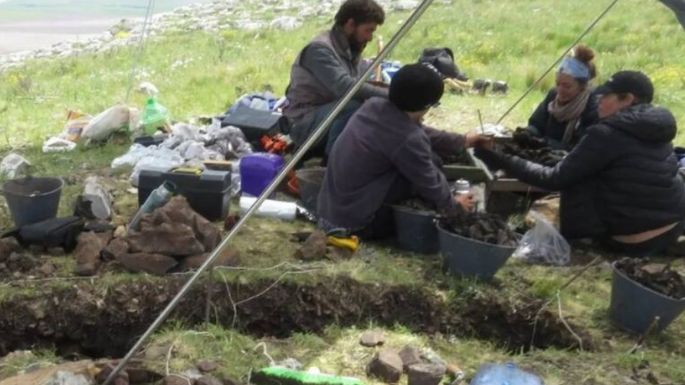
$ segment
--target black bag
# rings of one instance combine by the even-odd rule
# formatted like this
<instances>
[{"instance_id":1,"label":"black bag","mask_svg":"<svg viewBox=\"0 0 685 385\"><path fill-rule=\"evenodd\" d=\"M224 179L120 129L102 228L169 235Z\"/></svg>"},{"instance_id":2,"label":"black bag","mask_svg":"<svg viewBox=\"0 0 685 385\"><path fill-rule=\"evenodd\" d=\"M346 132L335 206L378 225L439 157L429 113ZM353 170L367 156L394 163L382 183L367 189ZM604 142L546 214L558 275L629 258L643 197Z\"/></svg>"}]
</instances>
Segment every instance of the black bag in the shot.
<instances>
[{"instance_id":1,"label":"black bag","mask_svg":"<svg viewBox=\"0 0 685 385\"><path fill-rule=\"evenodd\" d=\"M424 49L419 59L419 63L427 63L432 65L442 74L447 78L455 78L462 81L468 80L468 77L460 71L454 60L453 52L450 48L444 47L446 48L428 48Z\"/></svg>"},{"instance_id":2,"label":"black bag","mask_svg":"<svg viewBox=\"0 0 685 385\"><path fill-rule=\"evenodd\" d=\"M71 217L57 218L50 219L40 222L23 226L3 235L3 237L14 236L23 247L34 245L42 246L46 248L57 247L63 247L66 252L70 252L76 247L78 235L81 233L84 227L84 221L80 218L72 215Z\"/></svg>"},{"instance_id":3,"label":"black bag","mask_svg":"<svg viewBox=\"0 0 685 385\"><path fill-rule=\"evenodd\" d=\"M224 117L222 121L222 127L231 125L239 128L244 134L248 142L254 143L258 143L261 137L265 135L271 136L280 133L288 133L289 129L288 124L288 120L281 113L262 110L258 110L243 106L240 106L232 113Z\"/></svg>"}]
</instances>

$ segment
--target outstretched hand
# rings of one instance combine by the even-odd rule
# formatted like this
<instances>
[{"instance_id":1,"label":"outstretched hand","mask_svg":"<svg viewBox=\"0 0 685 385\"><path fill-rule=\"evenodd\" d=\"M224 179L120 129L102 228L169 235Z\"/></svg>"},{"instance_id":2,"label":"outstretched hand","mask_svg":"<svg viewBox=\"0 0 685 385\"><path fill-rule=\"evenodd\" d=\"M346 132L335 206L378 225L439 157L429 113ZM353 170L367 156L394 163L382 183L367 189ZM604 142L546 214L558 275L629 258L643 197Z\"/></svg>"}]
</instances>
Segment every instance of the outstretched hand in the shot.
<instances>
[{"instance_id":1,"label":"outstretched hand","mask_svg":"<svg viewBox=\"0 0 685 385\"><path fill-rule=\"evenodd\" d=\"M458 194L454 196L455 201L466 211L469 212L473 211L475 207L476 201L473 194L471 193L467 193L469 194Z\"/></svg>"},{"instance_id":2,"label":"outstretched hand","mask_svg":"<svg viewBox=\"0 0 685 385\"><path fill-rule=\"evenodd\" d=\"M494 149L494 137L491 135L486 135L475 133L467 133L465 139L465 147L468 148L476 147L477 148L482 148L490 150Z\"/></svg>"}]
</instances>

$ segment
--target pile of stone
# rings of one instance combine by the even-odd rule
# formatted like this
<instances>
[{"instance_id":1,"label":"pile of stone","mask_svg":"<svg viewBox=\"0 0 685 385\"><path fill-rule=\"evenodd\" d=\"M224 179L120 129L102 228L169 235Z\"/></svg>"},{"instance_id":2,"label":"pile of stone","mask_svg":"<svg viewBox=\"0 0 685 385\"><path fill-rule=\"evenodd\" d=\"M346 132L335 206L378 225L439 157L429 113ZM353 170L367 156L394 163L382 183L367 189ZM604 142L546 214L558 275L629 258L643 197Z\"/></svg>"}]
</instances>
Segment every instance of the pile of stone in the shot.
<instances>
[{"instance_id":1,"label":"pile of stone","mask_svg":"<svg viewBox=\"0 0 685 385\"><path fill-rule=\"evenodd\" d=\"M184 197L178 196L173 198L164 206L142 217L138 231L127 232L122 228L118 228L114 233L108 232L101 233L87 232L80 234L74 255L77 261L76 274L86 276L97 274L100 267L110 262L115 261L129 271L161 275L171 272L186 271L196 269L205 261L209 254L221 241L221 232L216 226L193 210ZM239 263L238 252L229 248L220 255L213 266L233 266Z\"/></svg>"},{"instance_id":2,"label":"pile of stone","mask_svg":"<svg viewBox=\"0 0 685 385\"><path fill-rule=\"evenodd\" d=\"M367 374L385 383L394 384L399 382L402 374L407 374L407 385L439 385L445 376L449 377L451 382L463 379L463 373L457 366L448 364L431 350L423 350L411 345L406 345L399 351L389 348L384 348L377 352L367 367ZM385 341L382 331L366 331L360 338L360 345L368 347L375 347L382 346Z\"/></svg>"},{"instance_id":3,"label":"pile of stone","mask_svg":"<svg viewBox=\"0 0 685 385\"><path fill-rule=\"evenodd\" d=\"M21 65L28 60L50 58L61 58L87 54L108 52L121 47L139 43L144 36L155 37L167 32L205 31L211 33L232 29L251 31L267 29L292 30L300 27L304 21L316 17L328 18L334 14L342 0L321 1L301 0L223 0L209 2L197 3L181 7L169 12L157 14L150 18L149 25L144 29L144 19L124 19L105 32L95 37L78 41L58 43L49 48L30 51L24 51L0 56L0 72ZM418 5L418 0L379 0L387 12L412 10ZM450 0L443 0L444 4Z\"/></svg>"}]
</instances>

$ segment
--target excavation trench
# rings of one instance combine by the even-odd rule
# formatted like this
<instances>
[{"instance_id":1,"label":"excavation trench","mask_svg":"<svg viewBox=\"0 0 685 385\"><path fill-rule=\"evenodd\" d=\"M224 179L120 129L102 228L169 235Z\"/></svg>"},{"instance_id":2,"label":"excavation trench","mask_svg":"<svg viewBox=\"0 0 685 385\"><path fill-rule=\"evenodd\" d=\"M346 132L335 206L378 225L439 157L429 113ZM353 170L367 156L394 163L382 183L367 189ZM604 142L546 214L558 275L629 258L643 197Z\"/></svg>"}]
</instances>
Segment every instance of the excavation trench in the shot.
<instances>
[{"instance_id":1,"label":"excavation trench","mask_svg":"<svg viewBox=\"0 0 685 385\"><path fill-rule=\"evenodd\" d=\"M541 305L541 300L530 298L506 298L497 293L459 296L449 301L427 289L404 286L361 283L349 278L330 278L326 282L314 283L284 281L274 285L272 280L260 280L247 283L226 283L218 279L211 284L200 284L183 299L170 318L191 326L204 322L209 307L210 321L228 327L235 326L240 332L258 337L265 336L285 338L296 332L321 333L326 326L334 324L342 326L367 325L371 322L384 326L401 325L416 333L441 333L487 340L513 352L530 350L533 321ZM86 281L69 286L40 290L36 293L16 295L0 302L0 357L14 350L53 346L63 356L76 355L121 357L177 292L185 280L181 276L154 281L142 280L107 287ZM574 349L580 344L553 312L543 311L538 319L534 346L542 349L550 347ZM592 341L581 327L570 325L583 340L583 349L592 349ZM207 307L208 291L211 299Z\"/></svg>"}]
</instances>

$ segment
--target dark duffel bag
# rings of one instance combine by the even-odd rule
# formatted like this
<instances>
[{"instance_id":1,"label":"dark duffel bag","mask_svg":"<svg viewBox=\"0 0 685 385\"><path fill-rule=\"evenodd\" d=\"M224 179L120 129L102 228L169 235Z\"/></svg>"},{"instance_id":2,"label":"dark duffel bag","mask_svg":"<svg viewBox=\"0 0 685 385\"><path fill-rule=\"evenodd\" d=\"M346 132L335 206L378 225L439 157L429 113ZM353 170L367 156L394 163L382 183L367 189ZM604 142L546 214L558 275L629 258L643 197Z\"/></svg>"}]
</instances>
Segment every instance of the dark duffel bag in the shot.
<instances>
[{"instance_id":1,"label":"dark duffel bag","mask_svg":"<svg viewBox=\"0 0 685 385\"><path fill-rule=\"evenodd\" d=\"M24 247L31 245L35 245L42 246L46 248L57 247L63 247L65 251L70 252L76 247L78 235L81 233L84 227L84 222L82 218L74 216L49 219L44 221L20 227L3 235L3 237L12 236Z\"/></svg>"},{"instance_id":2,"label":"dark duffel bag","mask_svg":"<svg viewBox=\"0 0 685 385\"><path fill-rule=\"evenodd\" d=\"M259 141L261 137L265 135L272 136L279 133L287 134L289 130L287 118L280 113L263 110L258 110L243 106L239 106L233 113L225 116L222 120L222 126L234 126L239 128L244 134L248 142L254 143Z\"/></svg>"}]
</instances>

